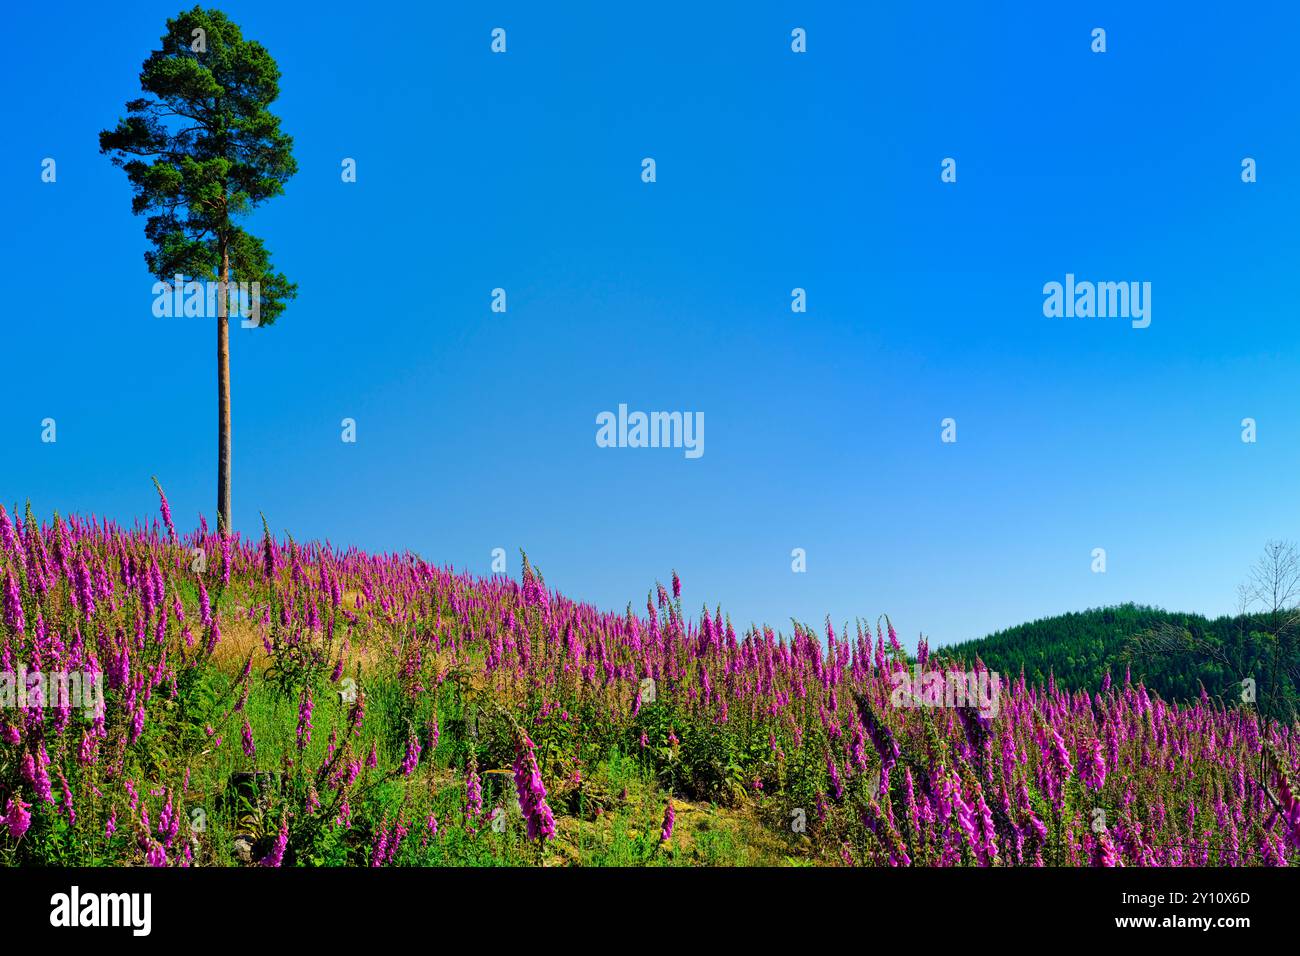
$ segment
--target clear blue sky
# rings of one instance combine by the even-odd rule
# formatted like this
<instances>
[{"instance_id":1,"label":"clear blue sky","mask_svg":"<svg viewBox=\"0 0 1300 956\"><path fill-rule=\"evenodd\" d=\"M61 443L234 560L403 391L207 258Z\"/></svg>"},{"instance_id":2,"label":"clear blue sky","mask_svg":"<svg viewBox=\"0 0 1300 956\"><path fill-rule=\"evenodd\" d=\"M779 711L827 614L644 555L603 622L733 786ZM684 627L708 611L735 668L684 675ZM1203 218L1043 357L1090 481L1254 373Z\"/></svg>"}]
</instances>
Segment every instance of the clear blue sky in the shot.
<instances>
[{"instance_id":1,"label":"clear blue sky","mask_svg":"<svg viewBox=\"0 0 1300 956\"><path fill-rule=\"evenodd\" d=\"M561 4L222 4L281 64L280 114L301 172L248 222L301 292L274 329L232 331L235 526L254 533L264 510L275 528L374 550L414 550L434 561L488 574L492 549L527 550L555 588L606 607L641 606L654 580L680 569L689 606L721 603L739 623L891 616L905 639L960 640L1046 614L1129 600L1213 613L1230 611L1234 590L1267 537L1300 537L1300 325L1295 284L1300 243L1300 73L1294 66L1300 8L1288 2L1145 13L1132 3L902 4ZM129 519L157 513L149 475L161 477L182 526L215 508L215 336L210 320L153 318L142 219L132 216L126 177L97 152L97 136L138 92L137 71L180 3L16 4L0 41L6 100L0 170L6 222L0 241L8 295L0 389L0 500ZM1152 322L1044 318L1042 285L1070 272L1082 279L1152 282ZM704 411L706 451L597 448L595 416L623 402L633 409ZM940 183L942 158L958 160L958 183ZM940 443L942 418L958 420L958 443ZM791 28L807 29L808 53L790 52ZM358 183L340 182L341 158L357 159ZM489 52L492 28L507 29L507 54ZM790 312L792 288L807 288L808 313ZM1244 156L1258 160L1258 183L1240 182ZM342 418L358 420L358 443L340 441ZM1107 29L1107 53L1090 52L1090 30ZM1239 440L1245 416L1258 420L1258 443ZM1108 550L1107 574L1089 570L1094 547ZM43 418L57 419L58 443L40 442ZM508 290L508 313L488 309L496 286ZM42 158L57 159L57 183L41 183ZM657 183L640 182L645 156L657 159ZM807 549L807 573L791 573L794 547Z\"/></svg>"}]
</instances>

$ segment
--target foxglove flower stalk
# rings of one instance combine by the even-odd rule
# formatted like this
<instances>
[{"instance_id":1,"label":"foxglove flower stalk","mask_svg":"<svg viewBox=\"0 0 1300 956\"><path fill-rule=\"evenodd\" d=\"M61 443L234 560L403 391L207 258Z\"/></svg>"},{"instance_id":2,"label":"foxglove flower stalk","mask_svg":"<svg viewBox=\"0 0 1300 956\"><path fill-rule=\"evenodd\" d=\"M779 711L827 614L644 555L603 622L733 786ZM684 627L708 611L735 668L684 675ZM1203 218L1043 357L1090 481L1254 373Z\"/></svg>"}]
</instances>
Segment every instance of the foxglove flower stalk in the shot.
<instances>
[{"instance_id":1,"label":"foxglove flower stalk","mask_svg":"<svg viewBox=\"0 0 1300 956\"><path fill-rule=\"evenodd\" d=\"M199 592L200 618L201 624L206 628L210 627L212 623L212 614L208 592L201 579L198 583Z\"/></svg>"},{"instance_id":2,"label":"foxglove flower stalk","mask_svg":"<svg viewBox=\"0 0 1300 956\"><path fill-rule=\"evenodd\" d=\"M303 751L310 742L313 728L312 719L313 702L310 685L306 685L303 690L300 700L299 717L297 728L297 739L299 751Z\"/></svg>"},{"instance_id":3,"label":"foxglove flower stalk","mask_svg":"<svg viewBox=\"0 0 1300 956\"><path fill-rule=\"evenodd\" d=\"M71 789L62 771L60 771L59 775L62 792L62 809L68 820L69 826L75 826L77 817L74 807Z\"/></svg>"},{"instance_id":4,"label":"foxglove flower stalk","mask_svg":"<svg viewBox=\"0 0 1300 956\"><path fill-rule=\"evenodd\" d=\"M836 763L829 753L826 755L827 770L831 783L833 792L836 800L842 799L843 795L843 787Z\"/></svg>"},{"instance_id":5,"label":"foxglove flower stalk","mask_svg":"<svg viewBox=\"0 0 1300 956\"><path fill-rule=\"evenodd\" d=\"M160 500L160 511L171 542L177 541L177 537L173 523L171 512L167 498L156 476L152 480L158 492Z\"/></svg>"},{"instance_id":6,"label":"foxglove flower stalk","mask_svg":"<svg viewBox=\"0 0 1300 956\"><path fill-rule=\"evenodd\" d=\"M22 552L18 540L8 514L3 505L0 503L0 550L9 552L16 557L22 557Z\"/></svg>"},{"instance_id":7,"label":"foxglove flower stalk","mask_svg":"<svg viewBox=\"0 0 1300 956\"><path fill-rule=\"evenodd\" d=\"M466 815L471 822L482 813L482 793L481 784L476 769L471 768L467 777L466 788L467 797L466 806Z\"/></svg>"},{"instance_id":8,"label":"foxglove flower stalk","mask_svg":"<svg viewBox=\"0 0 1300 956\"><path fill-rule=\"evenodd\" d=\"M214 616L209 627L207 641L205 646L207 654L211 655L214 650L221 639L220 621Z\"/></svg>"},{"instance_id":9,"label":"foxglove flower stalk","mask_svg":"<svg viewBox=\"0 0 1300 956\"><path fill-rule=\"evenodd\" d=\"M1101 743L1096 737L1089 737L1080 746L1080 763L1079 772L1081 782L1089 789L1096 791L1101 789L1105 782L1106 776L1106 765Z\"/></svg>"},{"instance_id":10,"label":"foxglove flower stalk","mask_svg":"<svg viewBox=\"0 0 1300 956\"><path fill-rule=\"evenodd\" d=\"M29 811L31 805L24 802L20 792L9 797L7 802L5 815L0 819L8 829L11 838L16 841L24 835L30 826L31 818Z\"/></svg>"},{"instance_id":11,"label":"foxglove flower stalk","mask_svg":"<svg viewBox=\"0 0 1300 956\"><path fill-rule=\"evenodd\" d=\"M1062 780L1068 780L1073 771L1073 767L1069 751L1059 733L1055 727L1049 727L1050 731L1053 757Z\"/></svg>"},{"instance_id":12,"label":"foxglove flower stalk","mask_svg":"<svg viewBox=\"0 0 1300 956\"><path fill-rule=\"evenodd\" d=\"M268 854L261 862L261 866L277 868L282 866L289 837L289 828L287 815L282 820L276 840Z\"/></svg>"},{"instance_id":13,"label":"foxglove flower stalk","mask_svg":"<svg viewBox=\"0 0 1300 956\"><path fill-rule=\"evenodd\" d=\"M25 779L33 786L36 795L35 799L40 802L54 803L51 781L47 769L50 763L44 743L40 743L34 757L31 751L25 755L22 762L22 772Z\"/></svg>"},{"instance_id":14,"label":"foxglove flower stalk","mask_svg":"<svg viewBox=\"0 0 1300 956\"><path fill-rule=\"evenodd\" d=\"M976 809L979 815L980 825L981 848L985 861L990 865L996 862L998 855L997 833L992 813L985 800L982 792L977 791L976 800Z\"/></svg>"},{"instance_id":15,"label":"foxglove flower stalk","mask_svg":"<svg viewBox=\"0 0 1300 956\"><path fill-rule=\"evenodd\" d=\"M555 820L546 799L547 795L534 754L532 741L525 737L522 741L513 767L515 783L520 806L526 823L528 839L544 841L555 836L556 832Z\"/></svg>"},{"instance_id":16,"label":"foxglove flower stalk","mask_svg":"<svg viewBox=\"0 0 1300 956\"><path fill-rule=\"evenodd\" d=\"M406 753L400 768L400 772L402 776L410 776L414 770L418 762L421 751L421 747L416 735L413 730L408 737Z\"/></svg>"},{"instance_id":17,"label":"foxglove flower stalk","mask_svg":"<svg viewBox=\"0 0 1300 956\"><path fill-rule=\"evenodd\" d=\"M1097 834L1094 842L1093 865L1097 867L1113 868L1122 866L1123 864L1114 844L1107 832L1104 830Z\"/></svg>"},{"instance_id":18,"label":"foxglove flower stalk","mask_svg":"<svg viewBox=\"0 0 1300 956\"><path fill-rule=\"evenodd\" d=\"M976 828L975 811L963 798L959 787L954 787L952 793L958 825L975 855L980 866L988 866L987 856L984 851L983 842L980 834Z\"/></svg>"},{"instance_id":19,"label":"foxglove flower stalk","mask_svg":"<svg viewBox=\"0 0 1300 956\"><path fill-rule=\"evenodd\" d=\"M269 531L265 516L263 515L264 536L262 549L263 565L263 572L265 579L269 582L275 578L277 569L275 549L275 544Z\"/></svg>"},{"instance_id":20,"label":"foxglove flower stalk","mask_svg":"<svg viewBox=\"0 0 1300 956\"><path fill-rule=\"evenodd\" d=\"M1300 849L1300 797L1295 792L1289 774L1279 770L1278 775L1278 797L1281 808L1280 817L1288 839L1294 848ZM1280 764L1275 758L1274 762Z\"/></svg>"},{"instance_id":21,"label":"foxglove flower stalk","mask_svg":"<svg viewBox=\"0 0 1300 956\"><path fill-rule=\"evenodd\" d=\"M676 812L672 799L670 798L667 803L664 813L660 836L661 842L666 842L671 838L674 830Z\"/></svg>"},{"instance_id":22,"label":"foxglove flower stalk","mask_svg":"<svg viewBox=\"0 0 1300 956\"><path fill-rule=\"evenodd\" d=\"M170 847L179 829L180 814L173 804L172 794L169 789L167 793L167 800L160 814L157 831L165 847Z\"/></svg>"},{"instance_id":23,"label":"foxglove flower stalk","mask_svg":"<svg viewBox=\"0 0 1300 956\"><path fill-rule=\"evenodd\" d=\"M4 610L4 621L8 628L17 633L21 638L25 633L25 619L20 592L17 581L14 576L12 568L6 568L6 580Z\"/></svg>"}]
</instances>

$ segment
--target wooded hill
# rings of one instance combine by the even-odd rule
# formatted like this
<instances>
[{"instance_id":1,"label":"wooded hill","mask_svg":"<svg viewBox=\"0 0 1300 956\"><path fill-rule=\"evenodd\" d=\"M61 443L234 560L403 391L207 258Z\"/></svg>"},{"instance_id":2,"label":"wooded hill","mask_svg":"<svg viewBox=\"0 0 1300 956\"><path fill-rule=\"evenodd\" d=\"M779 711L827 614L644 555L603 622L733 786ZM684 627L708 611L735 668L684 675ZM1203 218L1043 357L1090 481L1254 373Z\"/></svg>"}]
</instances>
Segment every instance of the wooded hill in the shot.
<instances>
[{"instance_id":1,"label":"wooded hill","mask_svg":"<svg viewBox=\"0 0 1300 956\"><path fill-rule=\"evenodd\" d=\"M1198 614L1171 612L1141 605L1127 604L1049 617L1003 630L979 639L936 649L935 653L973 662L976 654L986 665L1013 680L1023 668L1027 681L1045 684L1051 674L1060 686L1097 692L1108 669L1114 682L1122 682L1129 667L1135 684L1139 679L1167 700L1185 700L1199 697L1203 686L1207 694L1234 704L1242 700L1242 678L1254 678L1261 707L1280 716L1294 715L1300 702L1300 655L1296 648L1296 617L1288 612L1247 614L1209 619Z\"/></svg>"}]
</instances>

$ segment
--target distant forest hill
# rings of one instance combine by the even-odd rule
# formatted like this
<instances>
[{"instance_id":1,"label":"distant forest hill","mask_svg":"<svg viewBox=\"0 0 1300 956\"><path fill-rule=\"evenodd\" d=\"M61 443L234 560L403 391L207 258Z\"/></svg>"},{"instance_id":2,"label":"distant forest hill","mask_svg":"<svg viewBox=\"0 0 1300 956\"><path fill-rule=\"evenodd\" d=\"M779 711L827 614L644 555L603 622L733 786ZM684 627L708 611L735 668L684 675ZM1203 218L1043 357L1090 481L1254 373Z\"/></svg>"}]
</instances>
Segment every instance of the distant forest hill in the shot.
<instances>
[{"instance_id":1,"label":"distant forest hill","mask_svg":"<svg viewBox=\"0 0 1300 956\"><path fill-rule=\"evenodd\" d=\"M1121 683L1128 667L1135 685L1139 680L1167 701L1196 699L1203 688L1213 698L1221 698L1230 706L1243 701L1243 679L1252 678L1259 708L1270 715L1290 722L1300 710L1300 653L1297 649L1297 615L1289 611L1242 614L1211 619L1197 614L1176 613L1132 603L1049 617L994 633L984 638L936 649L934 655L972 662L977 656L991 669L1014 681L1023 669L1027 682L1045 684L1051 673L1060 687L1097 692L1108 670L1114 682Z\"/></svg>"}]
</instances>

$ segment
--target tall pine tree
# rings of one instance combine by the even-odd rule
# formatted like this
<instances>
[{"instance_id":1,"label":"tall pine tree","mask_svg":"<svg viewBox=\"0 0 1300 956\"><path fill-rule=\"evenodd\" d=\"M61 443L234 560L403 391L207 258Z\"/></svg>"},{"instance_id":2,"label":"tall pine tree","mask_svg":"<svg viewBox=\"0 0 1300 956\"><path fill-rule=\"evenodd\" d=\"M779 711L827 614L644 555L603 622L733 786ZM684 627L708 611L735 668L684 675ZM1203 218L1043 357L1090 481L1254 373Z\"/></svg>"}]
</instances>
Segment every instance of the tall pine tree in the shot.
<instances>
[{"instance_id":1,"label":"tall pine tree","mask_svg":"<svg viewBox=\"0 0 1300 956\"><path fill-rule=\"evenodd\" d=\"M139 78L144 96L126 103L127 116L113 129L100 132L100 150L125 170L134 192L132 212L149 215L144 232L153 247L144 254L149 270L165 284L177 277L218 282L217 340L219 426L217 515L220 526L231 528L231 413L229 360L229 292L232 283L245 283L253 293L252 309L259 327L273 324L297 288L273 268L263 241L236 224L262 202L283 192L283 185L296 171L291 139L268 108L278 95L279 67L259 43L244 39L240 28L219 11L195 8L169 20L160 47L145 60Z\"/></svg>"}]
</instances>

